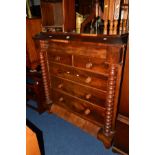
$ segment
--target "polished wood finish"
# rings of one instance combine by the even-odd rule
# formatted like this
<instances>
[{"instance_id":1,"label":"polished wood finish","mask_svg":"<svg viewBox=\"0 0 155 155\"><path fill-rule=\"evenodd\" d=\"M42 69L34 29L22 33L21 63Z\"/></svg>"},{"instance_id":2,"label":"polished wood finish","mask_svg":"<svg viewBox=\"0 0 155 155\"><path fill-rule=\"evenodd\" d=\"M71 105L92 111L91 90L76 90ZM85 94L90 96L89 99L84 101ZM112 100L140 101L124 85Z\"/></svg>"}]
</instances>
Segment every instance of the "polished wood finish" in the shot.
<instances>
[{"instance_id":1,"label":"polished wood finish","mask_svg":"<svg viewBox=\"0 0 155 155\"><path fill-rule=\"evenodd\" d=\"M71 112L65 109L57 104L54 104L51 106L50 113L54 114L67 121L82 129L84 131L90 134L95 137L97 137L98 130L100 129L100 126L97 125L79 116L78 115Z\"/></svg>"},{"instance_id":2,"label":"polished wood finish","mask_svg":"<svg viewBox=\"0 0 155 155\"><path fill-rule=\"evenodd\" d=\"M87 56L83 57L82 55L78 56L75 56L74 59L74 66L80 68L85 69L89 71L95 71L95 72L108 74L108 69L109 65L106 63L105 62L103 58L102 59L100 58L91 57Z\"/></svg>"},{"instance_id":3,"label":"polished wood finish","mask_svg":"<svg viewBox=\"0 0 155 155\"><path fill-rule=\"evenodd\" d=\"M129 4L128 0L122 0L121 9L121 20L120 18L121 22L120 20L119 34L125 33L128 32L128 28L129 29L127 24L128 20L129 5Z\"/></svg>"},{"instance_id":4,"label":"polished wood finish","mask_svg":"<svg viewBox=\"0 0 155 155\"><path fill-rule=\"evenodd\" d=\"M129 154L129 126L127 124L123 123L120 121L116 121L116 131L117 131L114 137L114 140L113 151L118 152L124 155L127 154Z\"/></svg>"},{"instance_id":5,"label":"polished wood finish","mask_svg":"<svg viewBox=\"0 0 155 155\"><path fill-rule=\"evenodd\" d=\"M75 21L76 17L75 12L75 0L41 0L41 6L42 24L42 30L43 32L52 31L56 31L71 32L75 30L76 28L76 23Z\"/></svg>"},{"instance_id":6,"label":"polished wood finish","mask_svg":"<svg viewBox=\"0 0 155 155\"><path fill-rule=\"evenodd\" d=\"M70 113L72 113L97 126L100 127L98 132L96 133L96 137L103 142L104 145L108 148L110 147L115 131L115 125L119 94L122 71L122 69L124 62L124 57L126 44L125 41L127 39L127 35L111 37L101 35L97 36L92 36L68 33L42 33L35 36L35 40L40 43L38 47L38 51L40 54L40 58L46 98L47 103L51 103L50 112L53 106L53 105L57 105L66 110ZM81 65L79 65L81 61ZM77 124L78 127L78 121Z\"/></svg>"},{"instance_id":7,"label":"polished wood finish","mask_svg":"<svg viewBox=\"0 0 155 155\"><path fill-rule=\"evenodd\" d=\"M46 51L48 47L48 42L46 41L40 41L41 48L40 53L40 61L41 65L42 73L43 82L45 91L46 103L47 104L49 105L52 102L50 98L50 92L49 87L50 87L48 83L49 83L49 79L47 75L47 60L46 53L47 55Z\"/></svg>"},{"instance_id":8,"label":"polished wood finish","mask_svg":"<svg viewBox=\"0 0 155 155\"><path fill-rule=\"evenodd\" d=\"M60 105L62 107L63 107L69 111L70 111L91 122L100 126L102 126L103 120L104 120L105 112L105 108L100 108L97 106L89 102L82 99L80 99L74 96L64 92L60 90L54 89L53 88L52 98L54 103Z\"/></svg>"},{"instance_id":9,"label":"polished wood finish","mask_svg":"<svg viewBox=\"0 0 155 155\"><path fill-rule=\"evenodd\" d=\"M26 76L26 97L27 101L31 99L31 100L35 100L37 104L37 107L33 107L32 105L28 104L28 101L26 105L31 108L39 112L40 113L44 112L45 110L46 112L45 99L44 93L43 82L42 77L40 72L37 71L33 72L27 71Z\"/></svg>"},{"instance_id":10,"label":"polished wood finish","mask_svg":"<svg viewBox=\"0 0 155 155\"><path fill-rule=\"evenodd\" d=\"M41 155L45 155L45 149L44 144L42 131L30 121L27 118L26 121L26 128L28 129L28 133L26 130L27 134L26 132L26 154L29 155L39 155L36 153L39 153Z\"/></svg>"},{"instance_id":11,"label":"polished wood finish","mask_svg":"<svg viewBox=\"0 0 155 155\"><path fill-rule=\"evenodd\" d=\"M31 154L36 155L41 155L40 149L38 144L38 140L36 134L37 133L34 133L27 125L26 130L26 155L33 155Z\"/></svg>"},{"instance_id":12,"label":"polished wood finish","mask_svg":"<svg viewBox=\"0 0 155 155\"><path fill-rule=\"evenodd\" d=\"M88 87L82 86L84 85L79 85L79 84L72 81L65 80L58 77L52 77L51 80L56 82L52 83L52 87L56 89L58 88L59 89L62 91L66 92L81 99L89 101L94 104L98 105L102 107L106 107L105 106L106 99L105 101L106 95L106 91L99 91L101 90L96 91L96 89Z\"/></svg>"},{"instance_id":13,"label":"polished wood finish","mask_svg":"<svg viewBox=\"0 0 155 155\"><path fill-rule=\"evenodd\" d=\"M32 68L30 69L34 69L40 64L39 55L36 50L35 44L32 38L35 35L41 31L41 19L39 18L26 18L26 49L27 63L27 67Z\"/></svg>"},{"instance_id":14,"label":"polished wood finish","mask_svg":"<svg viewBox=\"0 0 155 155\"><path fill-rule=\"evenodd\" d=\"M119 113L127 117L129 117L129 46L127 46L127 49L125 59L125 63L123 75L123 79L122 84L120 98L120 104Z\"/></svg>"},{"instance_id":15,"label":"polished wood finish","mask_svg":"<svg viewBox=\"0 0 155 155\"><path fill-rule=\"evenodd\" d=\"M37 44L34 42L33 37L35 34L40 32L41 30L41 18L26 18L26 66L28 69L28 71L26 73L26 78L35 81L34 83L28 84L27 82L26 87L27 90L26 97L27 100L32 99L36 101L37 103L37 108L35 108L31 106L28 104L26 105L36 110L41 113L45 111L46 109L45 105L44 107L45 98L44 94L43 81L41 75L42 74L37 71L38 66L40 66L40 61L39 54L37 51Z\"/></svg>"},{"instance_id":16,"label":"polished wood finish","mask_svg":"<svg viewBox=\"0 0 155 155\"><path fill-rule=\"evenodd\" d=\"M105 135L107 135L112 134L109 132L113 132L112 133L114 132L110 130L113 129L112 124L112 119L114 103L115 90L116 84L116 80L117 70L116 66L112 65L111 64L110 70L108 82L107 98L105 99L107 99L106 104L106 112L105 123L104 127L105 131Z\"/></svg>"},{"instance_id":17,"label":"polished wood finish","mask_svg":"<svg viewBox=\"0 0 155 155\"><path fill-rule=\"evenodd\" d=\"M127 48L125 58L125 64L123 70L123 76L121 90L120 94L120 98L118 110L118 114L116 124L116 132L114 140L113 149L116 152L120 152L118 153L124 154L124 155L129 153L129 46L127 46Z\"/></svg>"},{"instance_id":18,"label":"polished wood finish","mask_svg":"<svg viewBox=\"0 0 155 155\"><path fill-rule=\"evenodd\" d=\"M106 90L107 86L106 82L108 78L107 78L105 74L105 76L101 75L91 72L81 70L76 68L58 64L52 63L48 63L52 66L49 70L51 75L53 75L63 78L73 81L77 83L85 84L85 85L93 87L98 89L105 90Z\"/></svg>"}]
</instances>

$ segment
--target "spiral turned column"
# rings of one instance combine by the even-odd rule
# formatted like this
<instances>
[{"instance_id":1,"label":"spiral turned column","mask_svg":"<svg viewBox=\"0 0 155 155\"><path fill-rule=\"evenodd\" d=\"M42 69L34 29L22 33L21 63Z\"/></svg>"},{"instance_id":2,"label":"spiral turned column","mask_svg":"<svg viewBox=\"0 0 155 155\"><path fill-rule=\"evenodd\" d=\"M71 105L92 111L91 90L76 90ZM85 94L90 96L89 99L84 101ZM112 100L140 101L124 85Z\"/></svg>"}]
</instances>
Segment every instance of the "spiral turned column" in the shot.
<instances>
[{"instance_id":1,"label":"spiral turned column","mask_svg":"<svg viewBox=\"0 0 155 155\"><path fill-rule=\"evenodd\" d=\"M40 51L40 59L42 74L44 88L46 101L46 104L51 104L52 102L50 98L49 87L49 81L48 83L49 79L48 81L47 71L46 56L46 52L48 48L48 41L40 41L41 50Z\"/></svg>"},{"instance_id":2,"label":"spiral turned column","mask_svg":"<svg viewBox=\"0 0 155 155\"><path fill-rule=\"evenodd\" d=\"M112 65L110 68L108 83L107 95L106 104L106 113L105 117L104 130L105 135L108 136L113 133L112 132L111 130L112 128L113 110L114 102L115 90L116 84L117 68L116 69L115 65Z\"/></svg>"}]
</instances>

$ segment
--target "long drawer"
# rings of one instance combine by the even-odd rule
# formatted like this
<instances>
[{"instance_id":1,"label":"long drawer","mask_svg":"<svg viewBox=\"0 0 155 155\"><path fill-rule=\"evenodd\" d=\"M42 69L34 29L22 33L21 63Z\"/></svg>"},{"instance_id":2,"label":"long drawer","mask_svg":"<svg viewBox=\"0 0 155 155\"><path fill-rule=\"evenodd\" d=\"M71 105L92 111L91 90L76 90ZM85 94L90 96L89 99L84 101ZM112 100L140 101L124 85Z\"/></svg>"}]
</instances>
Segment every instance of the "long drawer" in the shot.
<instances>
[{"instance_id":1,"label":"long drawer","mask_svg":"<svg viewBox=\"0 0 155 155\"><path fill-rule=\"evenodd\" d=\"M49 52L60 52L68 54L81 55L89 56L91 57L95 57L99 58L106 59L107 55L107 46L104 45L99 43L80 42L76 41L69 42L68 40L59 40L57 43L57 40L53 40L49 45Z\"/></svg>"},{"instance_id":2,"label":"long drawer","mask_svg":"<svg viewBox=\"0 0 155 155\"><path fill-rule=\"evenodd\" d=\"M98 108L95 106L85 101L79 99L68 94L61 91L62 90L53 89L52 94L52 100L54 104L57 104L61 106L69 111L70 111L77 114L86 119L90 121L99 125L103 125L104 123L105 109L103 108Z\"/></svg>"},{"instance_id":3,"label":"long drawer","mask_svg":"<svg viewBox=\"0 0 155 155\"><path fill-rule=\"evenodd\" d=\"M49 62L50 64L50 70L49 70L51 75L55 75L59 77L60 77L73 81L90 86L96 88L106 91L107 87L107 83L108 77L107 75L103 76L103 75L93 73L86 71L81 70L76 68L65 65L60 64L56 63Z\"/></svg>"},{"instance_id":4,"label":"long drawer","mask_svg":"<svg viewBox=\"0 0 155 155\"><path fill-rule=\"evenodd\" d=\"M102 107L105 107L106 99L106 91L102 91L92 88L81 85L75 82L70 81L60 78L53 76L51 78L52 84L52 88L61 90L70 94L79 98L90 102L96 105L98 105Z\"/></svg>"}]
</instances>

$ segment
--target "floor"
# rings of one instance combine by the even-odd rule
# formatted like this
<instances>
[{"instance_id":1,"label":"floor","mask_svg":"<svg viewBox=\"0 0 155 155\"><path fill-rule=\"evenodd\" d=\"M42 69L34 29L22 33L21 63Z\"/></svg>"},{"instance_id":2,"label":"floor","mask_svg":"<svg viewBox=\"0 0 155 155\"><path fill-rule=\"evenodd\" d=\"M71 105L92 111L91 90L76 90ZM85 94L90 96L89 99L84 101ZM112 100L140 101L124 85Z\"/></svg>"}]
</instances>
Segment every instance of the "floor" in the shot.
<instances>
[{"instance_id":1,"label":"floor","mask_svg":"<svg viewBox=\"0 0 155 155\"><path fill-rule=\"evenodd\" d=\"M113 153L111 148L109 149L104 148L103 144L98 140L94 137L81 130L81 129L73 125L54 115L49 114L46 112L42 114L40 114L32 109L28 108L26 110L26 118L30 121L42 131L44 142L45 155L118 155L115 153ZM35 102L31 100L29 103L30 104L34 106L36 106L36 102Z\"/></svg>"}]
</instances>

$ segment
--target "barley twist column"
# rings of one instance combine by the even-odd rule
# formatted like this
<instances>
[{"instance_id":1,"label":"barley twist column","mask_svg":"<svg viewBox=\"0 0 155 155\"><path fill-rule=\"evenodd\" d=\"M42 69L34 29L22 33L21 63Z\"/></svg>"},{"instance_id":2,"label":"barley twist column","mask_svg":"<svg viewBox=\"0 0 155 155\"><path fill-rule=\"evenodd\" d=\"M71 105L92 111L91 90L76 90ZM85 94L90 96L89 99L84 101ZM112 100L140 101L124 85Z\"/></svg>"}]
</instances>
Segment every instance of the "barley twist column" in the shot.
<instances>
[{"instance_id":1,"label":"barley twist column","mask_svg":"<svg viewBox=\"0 0 155 155\"><path fill-rule=\"evenodd\" d=\"M47 74L47 67L46 60L47 62L46 54L48 47L48 41L40 41L40 47L41 45L40 54L40 60L42 72L42 76L43 80L44 88L46 100L46 104L51 104L51 102L49 90L49 82Z\"/></svg>"},{"instance_id":2,"label":"barley twist column","mask_svg":"<svg viewBox=\"0 0 155 155\"><path fill-rule=\"evenodd\" d=\"M111 134L112 125L113 113L114 100L115 92L116 83L117 67L116 69L115 65L111 65L109 74L108 85L107 93L106 106L106 112L105 119L104 132L106 136L107 134L107 136Z\"/></svg>"}]
</instances>

